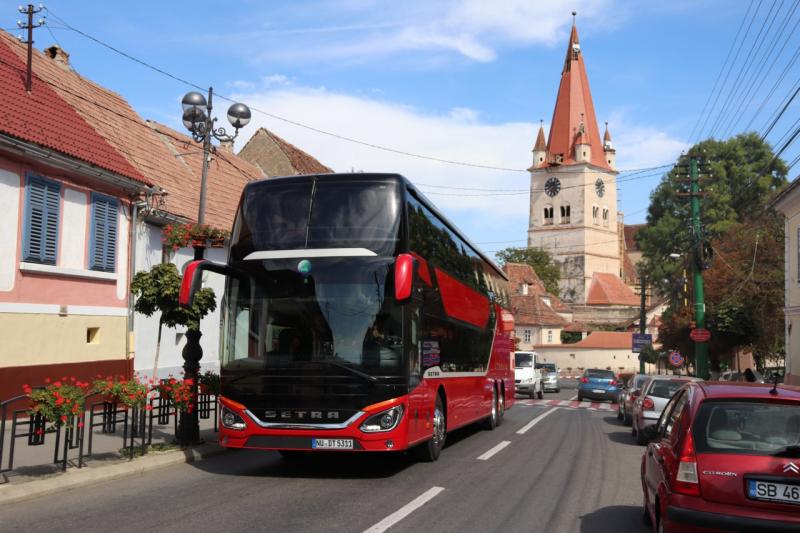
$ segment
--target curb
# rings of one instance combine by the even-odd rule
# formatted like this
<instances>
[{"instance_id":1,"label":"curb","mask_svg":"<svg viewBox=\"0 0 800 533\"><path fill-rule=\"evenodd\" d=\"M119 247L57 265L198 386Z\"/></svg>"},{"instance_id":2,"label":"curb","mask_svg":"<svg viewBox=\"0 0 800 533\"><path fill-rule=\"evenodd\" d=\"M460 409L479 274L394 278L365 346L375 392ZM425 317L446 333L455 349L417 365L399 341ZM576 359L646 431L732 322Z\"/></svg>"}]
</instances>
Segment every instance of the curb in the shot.
<instances>
[{"instance_id":1,"label":"curb","mask_svg":"<svg viewBox=\"0 0 800 533\"><path fill-rule=\"evenodd\" d=\"M172 465L197 461L225 452L226 448L213 444L205 444L195 448L153 453L121 463L93 468L69 469L65 472L53 477L15 485L6 484L0 486L0 506L77 487L111 480L134 474L138 474Z\"/></svg>"}]
</instances>

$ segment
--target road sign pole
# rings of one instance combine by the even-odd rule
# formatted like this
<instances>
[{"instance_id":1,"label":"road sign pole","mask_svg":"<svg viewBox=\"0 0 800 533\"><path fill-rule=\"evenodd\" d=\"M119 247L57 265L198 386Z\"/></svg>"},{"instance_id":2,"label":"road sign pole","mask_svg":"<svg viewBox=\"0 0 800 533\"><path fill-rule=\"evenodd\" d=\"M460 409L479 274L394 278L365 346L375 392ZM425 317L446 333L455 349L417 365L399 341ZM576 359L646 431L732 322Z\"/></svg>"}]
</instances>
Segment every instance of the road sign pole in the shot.
<instances>
[{"instance_id":1,"label":"road sign pole","mask_svg":"<svg viewBox=\"0 0 800 533\"><path fill-rule=\"evenodd\" d=\"M702 273L703 253L703 240L700 216L700 208L698 174L698 164L696 156L690 154L691 200L691 206L694 250L695 257L693 262L694 278L694 312L696 328L705 329L704 281ZM704 379L708 379L708 342L695 342L695 371L697 376Z\"/></svg>"},{"instance_id":2,"label":"road sign pole","mask_svg":"<svg viewBox=\"0 0 800 533\"><path fill-rule=\"evenodd\" d=\"M640 275L640 283L641 299L639 323L639 334L646 334L646 282L644 274ZM645 374L645 363L643 355L640 352L639 357L639 374Z\"/></svg>"}]
</instances>

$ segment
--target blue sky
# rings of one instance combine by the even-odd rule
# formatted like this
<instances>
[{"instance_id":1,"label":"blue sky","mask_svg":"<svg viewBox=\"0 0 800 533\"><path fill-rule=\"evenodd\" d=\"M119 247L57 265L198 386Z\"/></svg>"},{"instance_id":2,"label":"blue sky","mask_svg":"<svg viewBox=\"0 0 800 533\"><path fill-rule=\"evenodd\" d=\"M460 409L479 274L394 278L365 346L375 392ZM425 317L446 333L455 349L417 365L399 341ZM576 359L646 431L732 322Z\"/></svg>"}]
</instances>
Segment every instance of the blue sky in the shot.
<instances>
[{"instance_id":1,"label":"blue sky","mask_svg":"<svg viewBox=\"0 0 800 533\"><path fill-rule=\"evenodd\" d=\"M577 23L599 122L608 121L616 144L620 170L669 164L689 144L690 136L750 3L744 0L673 0L669 2L598 0L494 0L381 2L372 0L316 1L143 2L129 3L54 0L46 3L49 28L36 29L36 46L42 48L56 41L71 54L71 64L80 74L122 94L142 116L180 127L180 98L189 88L180 82L147 69L67 28L63 22L168 72L244 102L260 110L326 131L403 151L445 159L515 169L528 168L539 119L550 122L573 9L578 12ZM260 126L269 128L338 171L356 170L401 172L422 186L433 200L487 252L526 242L529 176L524 172L488 170L437 162L375 150L256 113L252 124L243 131L238 147ZM754 94L764 95L800 44L800 35L788 33L800 19L787 0L766 0L758 3L750 35L754 43L764 41L765 59L770 38L787 45L771 72L757 77L757 60L748 76L769 81ZM643 222L650 190L659 182L658 173L619 184L619 206L630 223ZM762 98L730 108L717 135L742 131ZM759 130L798 78L795 64L752 125ZM0 2L0 27L11 28L18 18L15 3ZM788 130L797 115L793 106L775 129L774 140ZM786 40L776 32L788 17ZM772 23L756 41L761 20ZM750 44L745 41L739 62L744 63ZM219 100L217 110L221 117L228 104Z\"/></svg>"}]
</instances>

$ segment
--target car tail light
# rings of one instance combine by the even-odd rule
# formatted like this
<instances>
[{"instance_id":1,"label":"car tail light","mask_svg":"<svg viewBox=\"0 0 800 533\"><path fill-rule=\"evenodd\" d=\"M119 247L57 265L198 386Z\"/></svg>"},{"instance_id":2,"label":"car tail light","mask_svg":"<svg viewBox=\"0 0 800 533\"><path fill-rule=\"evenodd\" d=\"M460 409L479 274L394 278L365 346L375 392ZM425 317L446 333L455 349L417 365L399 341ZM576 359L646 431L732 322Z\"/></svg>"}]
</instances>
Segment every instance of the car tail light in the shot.
<instances>
[{"instance_id":1,"label":"car tail light","mask_svg":"<svg viewBox=\"0 0 800 533\"><path fill-rule=\"evenodd\" d=\"M587 377L583 377L580 379L581 383L588 383L589 381Z\"/></svg>"},{"instance_id":2,"label":"car tail light","mask_svg":"<svg viewBox=\"0 0 800 533\"><path fill-rule=\"evenodd\" d=\"M642 409L645 410L653 410L654 408L654 401L648 396L643 399L642 405Z\"/></svg>"},{"instance_id":3,"label":"car tail light","mask_svg":"<svg viewBox=\"0 0 800 533\"><path fill-rule=\"evenodd\" d=\"M629 393L629 396L633 399L638 398L639 394L640 396L640 391L634 390Z\"/></svg>"},{"instance_id":4,"label":"car tail light","mask_svg":"<svg viewBox=\"0 0 800 533\"><path fill-rule=\"evenodd\" d=\"M609 384L609 385L614 386L618 383L617 382L615 379L612 379Z\"/></svg>"},{"instance_id":5,"label":"car tail light","mask_svg":"<svg viewBox=\"0 0 800 533\"><path fill-rule=\"evenodd\" d=\"M696 454L691 430L688 430L684 439L679 456L679 463L675 478L674 491L681 494L693 496L700 496L700 488L697 470Z\"/></svg>"}]
</instances>

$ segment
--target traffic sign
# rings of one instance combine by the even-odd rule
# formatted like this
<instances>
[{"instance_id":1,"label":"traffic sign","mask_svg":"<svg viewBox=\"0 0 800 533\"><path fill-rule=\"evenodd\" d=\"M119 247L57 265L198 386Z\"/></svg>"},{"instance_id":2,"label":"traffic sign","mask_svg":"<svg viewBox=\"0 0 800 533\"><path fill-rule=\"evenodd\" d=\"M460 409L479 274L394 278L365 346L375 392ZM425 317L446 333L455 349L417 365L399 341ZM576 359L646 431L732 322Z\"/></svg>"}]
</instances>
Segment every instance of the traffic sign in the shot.
<instances>
[{"instance_id":1,"label":"traffic sign","mask_svg":"<svg viewBox=\"0 0 800 533\"><path fill-rule=\"evenodd\" d=\"M709 330L702 328L696 328L691 330L690 335L690 339L695 342L701 343L710 341L711 335Z\"/></svg>"},{"instance_id":2,"label":"traffic sign","mask_svg":"<svg viewBox=\"0 0 800 533\"><path fill-rule=\"evenodd\" d=\"M641 353L644 348L648 346L652 345L652 334L645 334L633 333L632 338L632 353Z\"/></svg>"},{"instance_id":3,"label":"traffic sign","mask_svg":"<svg viewBox=\"0 0 800 533\"><path fill-rule=\"evenodd\" d=\"M679 367L684 364L684 358L681 353L677 351L674 351L669 354L669 361L672 366Z\"/></svg>"}]
</instances>

